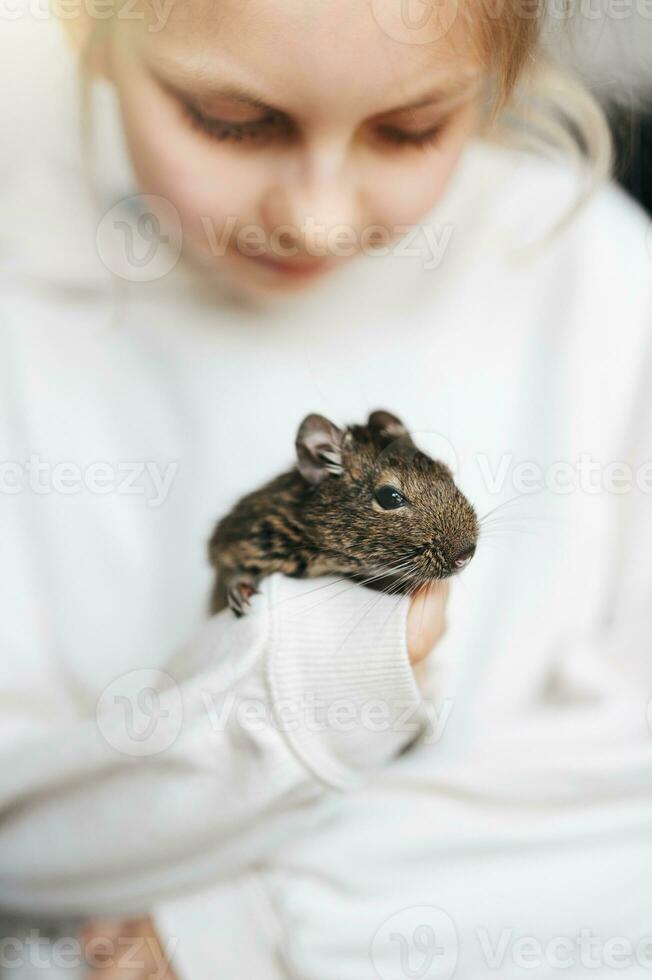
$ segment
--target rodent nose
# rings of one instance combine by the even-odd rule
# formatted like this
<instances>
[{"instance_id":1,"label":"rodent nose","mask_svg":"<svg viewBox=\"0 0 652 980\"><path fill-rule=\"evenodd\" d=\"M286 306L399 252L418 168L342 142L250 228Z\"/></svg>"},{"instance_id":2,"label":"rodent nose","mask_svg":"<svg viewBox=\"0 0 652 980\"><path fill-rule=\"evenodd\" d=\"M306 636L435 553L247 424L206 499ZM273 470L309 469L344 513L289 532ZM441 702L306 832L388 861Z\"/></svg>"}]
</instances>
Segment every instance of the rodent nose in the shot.
<instances>
[{"instance_id":1,"label":"rodent nose","mask_svg":"<svg viewBox=\"0 0 652 980\"><path fill-rule=\"evenodd\" d=\"M456 569L460 569L466 566L471 560L475 554L476 546L471 544L463 549L454 556L451 563Z\"/></svg>"}]
</instances>

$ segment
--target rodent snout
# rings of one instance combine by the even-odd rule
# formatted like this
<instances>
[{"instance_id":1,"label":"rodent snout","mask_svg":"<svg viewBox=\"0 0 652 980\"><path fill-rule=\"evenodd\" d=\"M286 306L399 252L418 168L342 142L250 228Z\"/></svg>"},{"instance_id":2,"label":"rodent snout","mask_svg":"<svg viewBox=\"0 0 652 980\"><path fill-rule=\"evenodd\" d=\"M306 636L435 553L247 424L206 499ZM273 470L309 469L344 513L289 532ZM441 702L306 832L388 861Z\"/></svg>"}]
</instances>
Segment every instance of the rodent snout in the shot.
<instances>
[{"instance_id":1,"label":"rodent snout","mask_svg":"<svg viewBox=\"0 0 652 980\"><path fill-rule=\"evenodd\" d=\"M475 554L476 548L475 544L465 547L456 554L451 560L451 564L456 570L460 570L466 566L471 560Z\"/></svg>"}]
</instances>

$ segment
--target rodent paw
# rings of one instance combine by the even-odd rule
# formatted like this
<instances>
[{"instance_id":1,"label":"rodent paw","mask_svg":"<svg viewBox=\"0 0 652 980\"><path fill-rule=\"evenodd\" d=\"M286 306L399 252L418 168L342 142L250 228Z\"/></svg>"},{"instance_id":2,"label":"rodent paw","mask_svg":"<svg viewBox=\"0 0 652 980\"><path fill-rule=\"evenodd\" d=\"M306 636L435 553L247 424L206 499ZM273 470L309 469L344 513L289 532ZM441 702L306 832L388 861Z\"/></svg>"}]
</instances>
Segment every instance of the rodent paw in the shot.
<instances>
[{"instance_id":1,"label":"rodent paw","mask_svg":"<svg viewBox=\"0 0 652 980\"><path fill-rule=\"evenodd\" d=\"M227 600L229 606L238 617L246 614L246 607L250 605L250 599L253 594L257 594L260 590L253 584L251 580L242 578L238 580L227 589Z\"/></svg>"}]
</instances>

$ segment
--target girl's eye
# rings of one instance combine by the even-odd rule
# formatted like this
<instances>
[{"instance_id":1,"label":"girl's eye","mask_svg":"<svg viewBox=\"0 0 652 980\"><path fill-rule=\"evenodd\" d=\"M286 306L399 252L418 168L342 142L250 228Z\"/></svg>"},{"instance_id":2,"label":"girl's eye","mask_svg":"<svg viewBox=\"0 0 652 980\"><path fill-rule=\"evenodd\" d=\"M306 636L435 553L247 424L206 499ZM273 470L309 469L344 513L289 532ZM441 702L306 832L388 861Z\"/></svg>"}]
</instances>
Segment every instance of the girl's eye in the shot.
<instances>
[{"instance_id":1,"label":"girl's eye","mask_svg":"<svg viewBox=\"0 0 652 980\"><path fill-rule=\"evenodd\" d=\"M431 127L427 130L419 132L404 131L394 127L386 126L379 127L379 134L384 141L396 146L407 147L425 147L435 143L439 138L444 128L444 124L439 123L435 126Z\"/></svg>"},{"instance_id":2,"label":"girl's eye","mask_svg":"<svg viewBox=\"0 0 652 980\"><path fill-rule=\"evenodd\" d=\"M210 138L219 141L263 143L271 139L288 138L292 135L290 123L278 115L271 113L254 121L236 122L224 120L205 115L193 102L182 99L181 103L184 114L192 126ZM394 147L407 147L425 148L437 142L446 124L440 122L426 130L419 132L406 131L387 125L380 126L377 132L383 142Z\"/></svg>"},{"instance_id":3,"label":"girl's eye","mask_svg":"<svg viewBox=\"0 0 652 980\"><path fill-rule=\"evenodd\" d=\"M269 115L257 120L249 122L231 122L206 116L195 106L191 103L184 101L182 105L185 114L192 126L211 138L220 141L248 142L264 141L272 137L285 133L280 121L275 115Z\"/></svg>"},{"instance_id":4,"label":"girl's eye","mask_svg":"<svg viewBox=\"0 0 652 980\"><path fill-rule=\"evenodd\" d=\"M391 510L400 508L407 505L408 501L403 496L396 488L390 485L382 485L375 490L374 497L378 504L385 510Z\"/></svg>"}]
</instances>

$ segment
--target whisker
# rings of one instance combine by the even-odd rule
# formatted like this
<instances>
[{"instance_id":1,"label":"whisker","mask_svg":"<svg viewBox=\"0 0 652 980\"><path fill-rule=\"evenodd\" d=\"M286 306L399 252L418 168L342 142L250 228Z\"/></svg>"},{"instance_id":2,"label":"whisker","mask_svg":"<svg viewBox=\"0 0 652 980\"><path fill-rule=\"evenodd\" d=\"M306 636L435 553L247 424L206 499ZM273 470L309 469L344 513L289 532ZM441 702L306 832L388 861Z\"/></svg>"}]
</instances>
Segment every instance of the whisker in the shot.
<instances>
[{"instance_id":1,"label":"whisker","mask_svg":"<svg viewBox=\"0 0 652 980\"><path fill-rule=\"evenodd\" d=\"M478 524L480 525L484 524L489 517L495 514L503 508L518 502L523 502L529 499L534 495L531 494L519 494L497 505L481 516L478 520Z\"/></svg>"},{"instance_id":2,"label":"whisker","mask_svg":"<svg viewBox=\"0 0 652 980\"><path fill-rule=\"evenodd\" d=\"M404 594L400 593L388 616L386 616L383 622L383 627L385 626L391 615L395 612L396 608L401 600ZM423 628L423 615L425 607L425 602L421 608L421 619L419 623L419 634ZM400 581L397 585L401 584Z\"/></svg>"},{"instance_id":3,"label":"whisker","mask_svg":"<svg viewBox=\"0 0 652 980\"><path fill-rule=\"evenodd\" d=\"M385 589L378 592L378 593L373 602L367 604L361 615L356 621L351 629L347 633L338 647L338 651L342 648L348 639L357 628L365 617L379 602L385 593Z\"/></svg>"},{"instance_id":4,"label":"whisker","mask_svg":"<svg viewBox=\"0 0 652 980\"><path fill-rule=\"evenodd\" d=\"M532 511L526 514L513 512L508 514L495 514L490 517L479 525L480 529L495 526L504 526L515 523L540 524L550 522L550 516L538 512Z\"/></svg>"},{"instance_id":5,"label":"whisker","mask_svg":"<svg viewBox=\"0 0 652 980\"><path fill-rule=\"evenodd\" d=\"M359 625L367 614L378 604L383 595L393 595L400 587L405 582L410 581L411 575L409 571L403 573L396 582L390 584L388 588L381 589L377 597L371 602L367 604L360 616L346 635L337 650L339 650ZM401 590L396 602L383 622L382 626L384 626L400 601L404 594Z\"/></svg>"},{"instance_id":6,"label":"whisker","mask_svg":"<svg viewBox=\"0 0 652 980\"><path fill-rule=\"evenodd\" d=\"M371 577L366 581L371 581L375 578L381 578L388 573L399 569L405 564L413 559L412 555L400 556L391 563L384 567L378 565L376 568L383 569ZM327 588L331 587L341 581L351 581L353 585L357 583L349 578L346 573L341 573L335 583L329 582L315 587L315 588L304 593L301 595L309 595ZM329 550L328 554L340 555L348 558L349 556L342 552ZM288 601L294 597L289 597L283 601Z\"/></svg>"},{"instance_id":7,"label":"whisker","mask_svg":"<svg viewBox=\"0 0 652 980\"><path fill-rule=\"evenodd\" d=\"M335 582L316 587L300 596L309 595L322 589L330 586L334 586L344 582L348 583L346 587L331 595L321 601L325 602L344 594L358 584L363 584L344 575ZM366 581L372 581L378 578L383 578L390 572L395 571L394 566L388 566L382 572L372 577ZM315 610L320 603L316 603L304 611L304 614ZM283 601L288 601L294 598L301 598L298 596L294 597L292 596ZM380 590L381 596L384 590ZM403 558L402 561L407 561Z\"/></svg>"},{"instance_id":8,"label":"whisker","mask_svg":"<svg viewBox=\"0 0 652 980\"><path fill-rule=\"evenodd\" d=\"M493 537L502 537L521 534L525 534L533 536L541 536L541 529L515 526L513 527L498 527L486 529L481 529L478 540L485 541Z\"/></svg>"},{"instance_id":9,"label":"whisker","mask_svg":"<svg viewBox=\"0 0 652 980\"><path fill-rule=\"evenodd\" d=\"M465 580L464 576L457 576L457 580L468 596L471 596L471 592L469 588L468 582Z\"/></svg>"},{"instance_id":10,"label":"whisker","mask_svg":"<svg viewBox=\"0 0 652 980\"><path fill-rule=\"evenodd\" d=\"M397 595L396 600L391 609L390 612L383 622L382 629L384 629L388 621L394 613L401 600L403 597L403 592Z\"/></svg>"},{"instance_id":11,"label":"whisker","mask_svg":"<svg viewBox=\"0 0 652 980\"><path fill-rule=\"evenodd\" d=\"M408 569L413 566L413 559L409 559L402 564L394 567L389 567L381 572L362 580L356 580L361 584L367 584L370 582L380 579L387 576L388 572L394 573Z\"/></svg>"}]
</instances>

